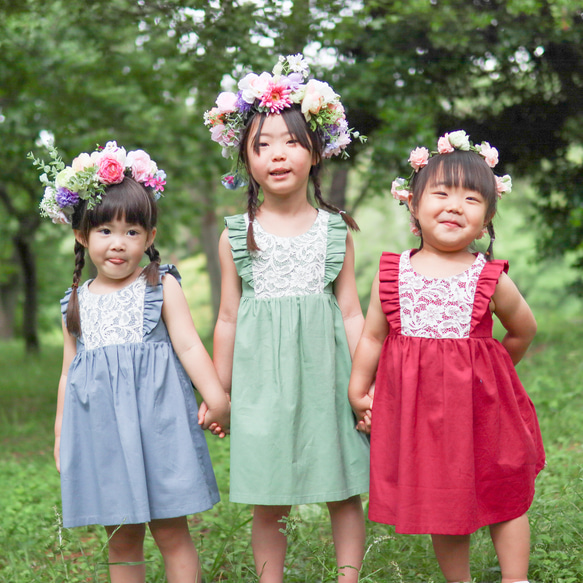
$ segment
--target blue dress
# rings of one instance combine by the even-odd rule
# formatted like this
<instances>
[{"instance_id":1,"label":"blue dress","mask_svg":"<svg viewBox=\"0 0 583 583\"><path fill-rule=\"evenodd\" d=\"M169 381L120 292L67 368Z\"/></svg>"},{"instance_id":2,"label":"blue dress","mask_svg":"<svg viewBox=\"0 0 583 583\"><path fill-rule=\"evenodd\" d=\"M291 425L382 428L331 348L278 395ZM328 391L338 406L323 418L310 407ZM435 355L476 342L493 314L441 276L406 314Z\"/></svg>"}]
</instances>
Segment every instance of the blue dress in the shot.
<instances>
[{"instance_id":1,"label":"blue dress","mask_svg":"<svg viewBox=\"0 0 583 583\"><path fill-rule=\"evenodd\" d=\"M77 352L68 372L60 445L63 526L72 527L94 524L111 525L144 523L156 519L178 517L207 510L220 500L204 434L197 422L197 404L191 383L172 347L166 327L161 317L163 298L162 279L166 272L181 280L175 266L160 266L160 278L158 286L149 286L141 276L125 288L108 294L99 295L91 293L88 282L78 289L82 335L77 341ZM71 289L60 302L65 317Z\"/></svg>"}]
</instances>

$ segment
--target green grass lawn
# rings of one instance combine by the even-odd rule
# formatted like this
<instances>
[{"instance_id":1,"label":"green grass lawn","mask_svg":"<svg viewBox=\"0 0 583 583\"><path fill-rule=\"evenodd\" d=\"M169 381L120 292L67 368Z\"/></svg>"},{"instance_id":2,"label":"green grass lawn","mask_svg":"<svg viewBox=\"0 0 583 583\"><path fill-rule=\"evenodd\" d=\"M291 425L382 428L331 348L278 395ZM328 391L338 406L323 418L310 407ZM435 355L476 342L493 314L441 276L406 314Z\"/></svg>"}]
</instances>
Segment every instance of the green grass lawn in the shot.
<instances>
[{"instance_id":1,"label":"green grass lawn","mask_svg":"<svg viewBox=\"0 0 583 583\"><path fill-rule=\"evenodd\" d=\"M57 340L44 342L41 357L26 357L20 344L13 342L0 344L0 527L0 581L13 583L50 582L99 582L108 580L106 542L102 527L67 529L60 528L60 499L59 480L52 457L54 407L62 353ZM538 478L535 501L530 511L532 531L531 583L575 583L583 580L583 486L583 393L579 387L583 374L583 322L539 317L540 331L533 346L519 368L519 373L537 408L547 452L548 465ZM212 510L192 518L190 524L202 561L207 581L241 582L255 581L250 544L250 507L228 503L228 469L229 441L207 436L223 501ZM393 527L367 523L367 549L362 582L419 582L442 581L432 553L429 536L395 535ZM288 526L289 541L287 582L336 581L334 556L325 505L308 505L295 508ZM476 581L492 583L501 579L486 528L473 536L473 571ZM149 582L164 581L162 559L148 536L146 551Z\"/></svg>"}]
</instances>

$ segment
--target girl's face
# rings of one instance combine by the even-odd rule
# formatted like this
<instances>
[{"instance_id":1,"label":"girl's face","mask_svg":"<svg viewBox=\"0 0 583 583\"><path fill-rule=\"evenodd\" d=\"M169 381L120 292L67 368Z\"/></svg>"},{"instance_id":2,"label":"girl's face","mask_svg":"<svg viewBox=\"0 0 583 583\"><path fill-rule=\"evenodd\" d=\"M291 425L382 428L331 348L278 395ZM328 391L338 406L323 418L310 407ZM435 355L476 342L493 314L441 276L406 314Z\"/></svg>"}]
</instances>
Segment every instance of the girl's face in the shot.
<instances>
[{"instance_id":1,"label":"girl's face","mask_svg":"<svg viewBox=\"0 0 583 583\"><path fill-rule=\"evenodd\" d=\"M301 196L306 197L310 171L314 162L312 153L303 147L290 132L282 116L277 113L266 117L259 136L259 153L254 152L253 145L256 134L256 129L252 127L250 138L247 143L247 157L250 173L260 186L265 197L280 197ZM258 126L258 119L254 125Z\"/></svg>"},{"instance_id":2,"label":"girl's face","mask_svg":"<svg viewBox=\"0 0 583 583\"><path fill-rule=\"evenodd\" d=\"M118 288L123 287L135 279L141 272L140 263L146 250L154 241L156 229L149 233L143 226L136 224L129 224L124 220L114 219L91 229L86 242L79 231L75 231L76 239L87 248L90 257L98 272L96 283L109 285Z\"/></svg>"},{"instance_id":3,"label":"girl's face","mask_svg":"<svg viewBox=\"0 0 583 583\"><path fill-rule=\"evenodd\" d=\"M409 205L413 214L420 223L424 248L428 247L441 252L454 252L467 249L474 240L480 238L486 225L487 204L483 196L478 192L458 186L446 186L439 183L427 185L418 202L417 209L411 206L411 195Z\"/></svg>"}]
</instances>

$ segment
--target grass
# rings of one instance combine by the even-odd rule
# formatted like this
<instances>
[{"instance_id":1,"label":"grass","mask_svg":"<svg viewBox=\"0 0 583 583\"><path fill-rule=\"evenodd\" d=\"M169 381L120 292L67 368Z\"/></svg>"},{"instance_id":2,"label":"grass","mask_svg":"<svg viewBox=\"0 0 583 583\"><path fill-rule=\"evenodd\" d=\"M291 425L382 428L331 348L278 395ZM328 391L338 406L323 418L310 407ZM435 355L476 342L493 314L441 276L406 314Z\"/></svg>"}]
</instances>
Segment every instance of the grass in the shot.
<instances>
[{"instance_id":1,"label":"grass","mask_svg":"<svg viewBox=\"0 0 583 583\"><path fill-rule=\"evenodd\" d=\"M25 357L21 344L14 342L0 344L0 510L0 581L15 583L107 582L106 540L102 527L67 529L60 528L60 499L59 480L52 457L53 422L57 380L60 373L61 350L56 341L48 338L39 357ZM579 381L583 375L583 361L580 348L583 343L583 326L577 321L563 322L556 316L545 319L534 345L518 370L537 408L547 452L548 465L538 478L535 501L530 511L532 532L531 583L577 583L583 572L583 441L583 397ZM200 554L207 582L255 582L250 544L250 507L228 503L228 473L229 441L207 437L223 500L211 510L190 519L191 532ZM367 550L362 581L374 583L442 581L432 551L429 537L396 535L392 527L368 522L367 527ZM286 581L311 583L336 581L334 554L326 509L322 504L296 507L286 527L289 539ZM496 560L486 528L473 535L472 560L474 577L481 582L493 583L501 580ZM146 543L149 582L164 582L163 561L149 536Z\"/></svg>"}]
</instances>

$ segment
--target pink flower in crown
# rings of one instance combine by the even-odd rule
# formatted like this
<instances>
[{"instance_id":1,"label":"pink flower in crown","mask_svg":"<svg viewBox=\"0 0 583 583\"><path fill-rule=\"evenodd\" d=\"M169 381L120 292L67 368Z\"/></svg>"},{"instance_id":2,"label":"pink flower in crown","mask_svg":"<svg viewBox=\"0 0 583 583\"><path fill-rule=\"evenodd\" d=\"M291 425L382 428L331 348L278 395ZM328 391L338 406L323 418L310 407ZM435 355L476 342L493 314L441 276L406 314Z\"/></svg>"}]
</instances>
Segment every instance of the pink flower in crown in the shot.
<instances>
[{"instance_id":1,"label":"pink flower in crown","mask_svg":"<svg viewBox=\"0 0 583 583\"><path fill-rule=\"evenodd\" d=\"M418 147L412 151L408 160L415 171L416 172L427 165L430 155L430 153L428 149L424 147Z\"/></svg>"},{"instance_id":2,"label":"pink flower in crown","mask_svg":"<svg viewBox=\"0 0 583 583\"><path fill-rule=\"evenodd\" d=\"M490 145L489 143L484 141L481 145L477 146L477 149L484 158L489 167L493 168L497 165L499 160L498 155L498 150Z\"/></svg>"},{"instance_id":3,"label":"pink flower in crown","mask_svg":"<svg viewBox=\"0 0 583 583\"><path fill-rule=\"evenodd\" d=\"M150 177L155 174L157 169L155 164L144 150L137 150L135 151L130 151L127 155L126 164L131 168L132 178L138 182L143 183Z\"/></svg>"},{"instance_id":4,"label":"pink flower in crown","mask_svg":"<svg viewBox=\"0 0 583 583\"><path fill-rule=\"evenodd\" d=\"M218 111L217 113L229 113L235 111L237 108L237 94L230 92L221 92L217 98L216 103Z\"/></svg>"},{"instance_id":5,"label":"pink flower in crown","mask_svg":"<svg viewBox=\"0 0 583 583\"><path fill-rule=\"evenodd\" d=\"M83 171L84 170L95 165L94 161L89 154L85 153L81 153L73 160L71 166L75 172Z\"/></svg>"},{"instance_id":6,"label":"pink flower in crown","mask_svg":"<svg viewBox=\"0 0 583 583\"><path fill-rule=\"evenodd\" d=\"M97 171L97 175L101 182L107 185L122 183L124 176L124 167L115 157L111 157L107 155L103 155L100 160Z\"/></svg>"},{"instance_id":7,"label":"pink flower in crown","mask_svg":"<svg viewBox=\"0 0 583 583\"><path fill-rule=\"evenodd\" d=\"M454 148L449 140L449 134L446 133L445 135L439 138L437 146L438 152L440 154L445 154L454 152Z\"/></svg>"},{"instance_id":8,"label":"pink flower in crown","mask_svg":"<svg viewBox=\"0 0 583 583\"><path fill-rule=\"evenodd\" d=\"M269 108L271 113L279 113L284 109L290 107L293 103L290 97L291 90L288 85L285 84L280 81L270 81L267 86L265 92L261 97L260 106Z\"/></svg>"},{"instance_id":9,"label":"pink flower in crown","mask_svg":"<svg viewBox=\"0 0 583 583\"><path fill-rule=\"evenodd\" d=\"M507 174L502 177L495 176L496 182L496 186L498 197L501 198L503 194L511 192L512 188L512 181L511 176Z\"/></svg>"},{"instance_id":10,"label":"pink flower in crown","mask_svg":"<svg viewBox=\"0 0 583 583\"><path fill-rule=\"evenodd\" d=\"M399 177L392 181L391 189L391 193L395 199L404 202L408 202L409 192L406 186L406 180Z\"/></svg>"}]
</instances>

